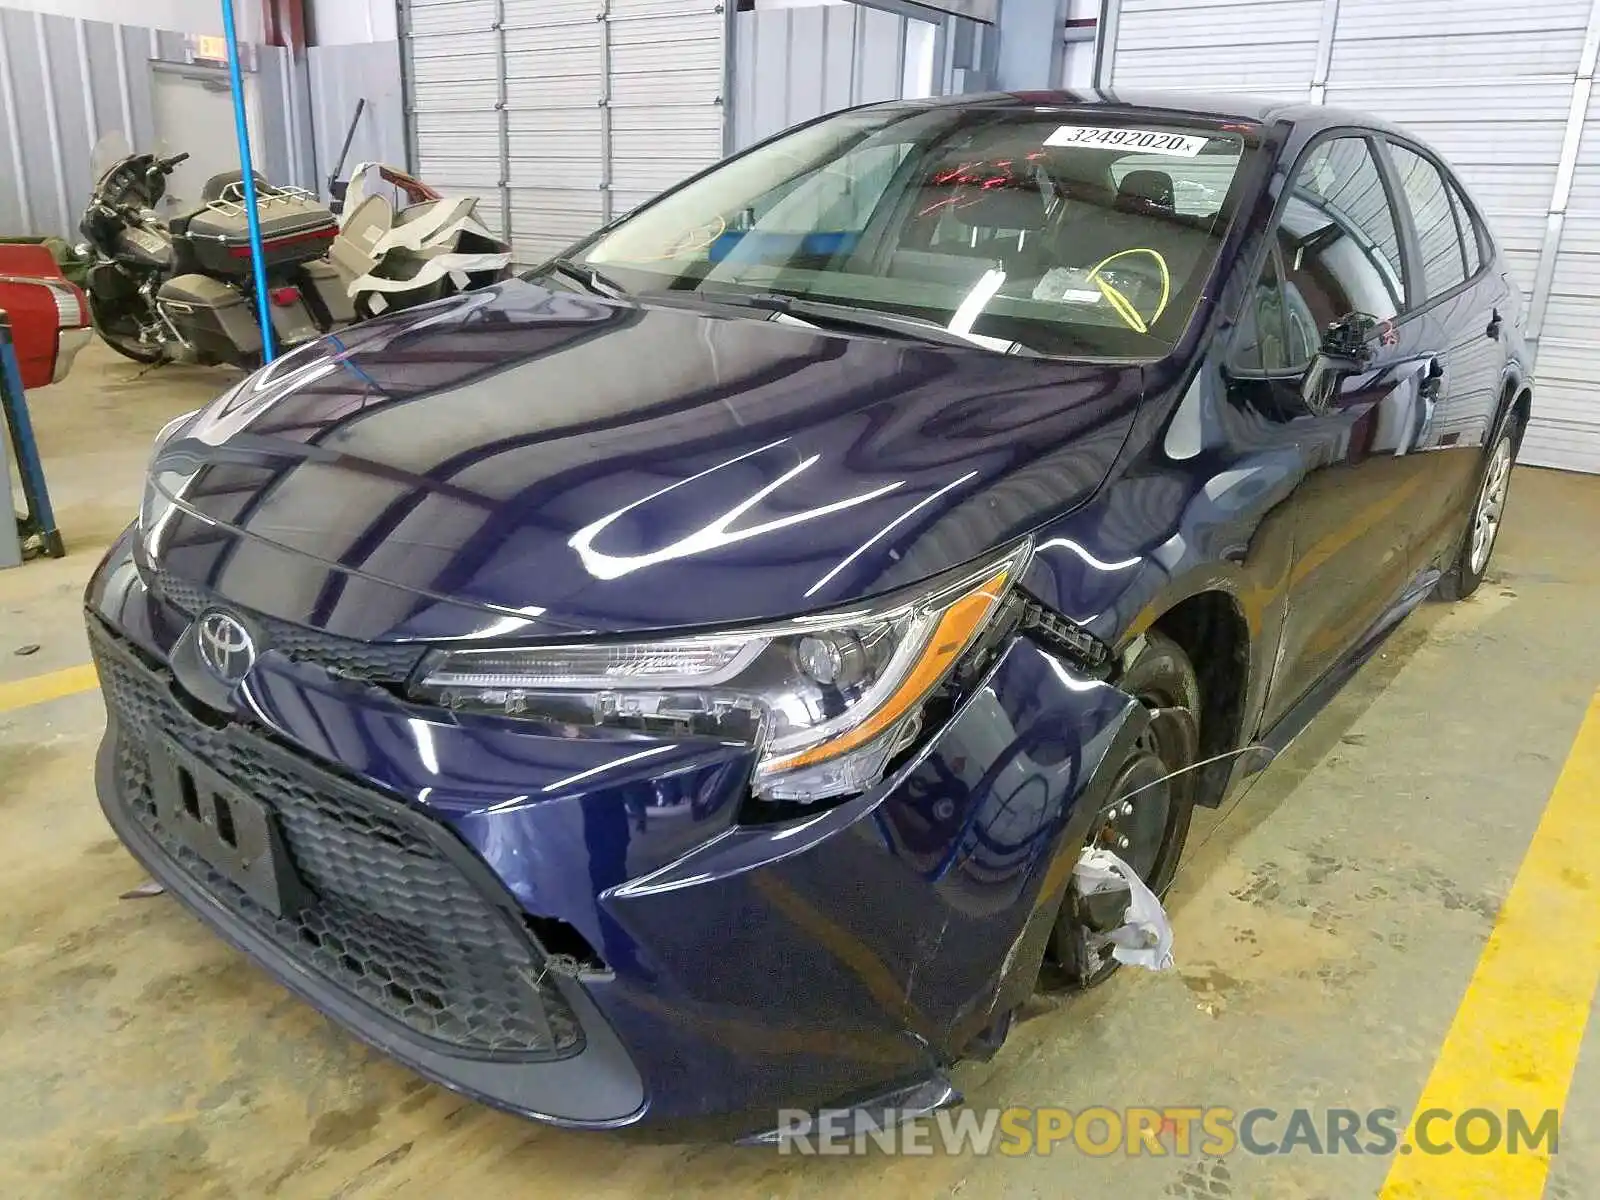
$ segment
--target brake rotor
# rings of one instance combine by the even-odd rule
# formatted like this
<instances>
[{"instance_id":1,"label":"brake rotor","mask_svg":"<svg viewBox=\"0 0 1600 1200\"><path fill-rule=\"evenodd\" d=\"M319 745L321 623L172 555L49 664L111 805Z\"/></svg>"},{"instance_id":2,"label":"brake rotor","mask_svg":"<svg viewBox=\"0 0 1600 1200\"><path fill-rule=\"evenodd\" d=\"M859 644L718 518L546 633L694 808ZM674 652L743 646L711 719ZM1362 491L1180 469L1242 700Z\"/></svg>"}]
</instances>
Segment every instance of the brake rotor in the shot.
<instances>
[{"instance_id":1,"label":"brake rotor","mask_svg":"<svg viewBox=\"0 0 1600 1200\"><path fill-rule=\"evenodd\" d=\"M1112 783L1111 794L1116 798L1104 809L1086 845L1110 851L1125 861L1146 884L1153 882L1167 836L1174 800L1195 782L1191 773L1174 775L1170 763L1193 763L1197 752L1198 732L1191 712L1181 707L1152 707L1150 719ZM1080 910L1087 926L1095 932L1106 933L1120 925L1128 903L1126 891L1112 891L1084 897Z\"/></svg>"},{"instance_id":2,"label":"brake rotor","mask_svg":"<svg viewBox=\"0 0 1600 1200\"><path fill-rule=\"evenodd\" d=\"M1147 730L1114 780L1112 794L1118 798L1108 806L1087 845L1109 851L1125 861L1141 879L1149 880L1163 844L1171 807L1173 780L1168 779L1169 769L1159 754L1154 732ZM1129 899L1125 890L1115 890L1084 897L1082 911L1087 926L1098 932L1107 932L1120 926Z\"/></svg>"}]
</instances>

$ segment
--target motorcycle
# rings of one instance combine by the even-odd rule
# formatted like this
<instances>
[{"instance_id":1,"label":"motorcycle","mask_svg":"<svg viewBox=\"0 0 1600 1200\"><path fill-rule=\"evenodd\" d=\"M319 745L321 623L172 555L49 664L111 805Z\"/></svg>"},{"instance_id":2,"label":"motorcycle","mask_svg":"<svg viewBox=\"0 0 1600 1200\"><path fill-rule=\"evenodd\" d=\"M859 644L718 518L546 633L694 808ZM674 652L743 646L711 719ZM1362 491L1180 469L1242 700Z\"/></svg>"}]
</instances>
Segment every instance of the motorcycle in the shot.
<instances>
[{"instance_id":1,"label":"motorcycle","mask_svg":"<svg viewBox=\"0 0 1600 1200\"><path fill-rule=\"evenodd\" d=\"M198 206L164 217L158 208L185 209L167 194L167 179L189 156L128 152L119 135L109 135L95 151L95 187L80 224L90 262L87 291L91 321L102 339L121 355L142 363L179 362L252 368L262 362L262 346L242 171L224 172L206 181ZM255 180L274 344L287 350L356 318L347 283L325 256L340 229L333 212L304 189L272 186L257 173Z\"/></svg>"}]
</instances>

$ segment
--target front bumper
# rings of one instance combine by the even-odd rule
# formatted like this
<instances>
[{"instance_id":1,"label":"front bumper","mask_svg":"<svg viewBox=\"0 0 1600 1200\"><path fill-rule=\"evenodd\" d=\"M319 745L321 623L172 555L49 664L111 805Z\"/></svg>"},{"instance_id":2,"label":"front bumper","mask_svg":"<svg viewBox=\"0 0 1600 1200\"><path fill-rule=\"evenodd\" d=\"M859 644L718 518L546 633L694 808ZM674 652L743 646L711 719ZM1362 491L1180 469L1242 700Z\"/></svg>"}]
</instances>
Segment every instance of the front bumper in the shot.
<instances>
[{"instance_id":1,"label":"front bumper","mask_svg":"<svg viewBox=\"0 0 1600 1200\"><path fill-rule=\"evenodd\" d=\"M184 708L162 671L105 628L91 623L91 642L108 709L107 731L97 758L96 782L103 809L117 834L150 873L222 935L314 1005L371 1043L447 1085L525 1114L595 1126L626 1123L643 1105L642 1081L614 1034L575 981L548 970L548 961L519 925L514 903L475 856L442 826L408 807L321 770L235 723L214 728ZM272 810L298 868L317 900L291 919L276 917L187 846L156 806L151 787L152 766L168 742L208 759Z\"/></svg>"},{"instance_id":2,"label":"front bumper","mask_svg":"<svg viewBox=\"0 0 1600 1200\"><path fill-rule=\"evenodd\" d=\"M1106 795L1105 763L1137 734L1143 711L1116 688L1082 677L1025 638L1016 640L920 757L870 794L796 823L747 826L734 823L749 763L736 748L688 746L630 772L603 769L639 742L549 736L510 720L454 719L271 648L227 701L202 702L180 684L189 617L146 589L120 544L90 587L91 631L110 716L96 776L102 804L119 837L175 896L308 1001L370 1043L441 1083L507 1110L567 1125L606 1129L643 1123L683 1136L737 1136L773 1127L778 1109L832 1107L934 1078L1029 990L1079 843ZM165 830L140 773L171 744L202 758L271 811L316 902L292 923L253 909L248 897ZM602 962L574 963L545 945L551 928L575 930Z\"/></svg>"}]
</instances>

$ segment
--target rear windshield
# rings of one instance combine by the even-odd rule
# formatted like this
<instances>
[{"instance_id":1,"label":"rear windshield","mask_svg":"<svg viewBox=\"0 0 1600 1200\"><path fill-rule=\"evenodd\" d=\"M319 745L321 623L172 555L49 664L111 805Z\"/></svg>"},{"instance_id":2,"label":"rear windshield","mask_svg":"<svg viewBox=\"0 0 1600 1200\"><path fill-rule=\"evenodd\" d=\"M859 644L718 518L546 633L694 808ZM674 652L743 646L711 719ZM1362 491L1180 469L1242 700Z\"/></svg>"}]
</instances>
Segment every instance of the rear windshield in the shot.
<instances>
[{"instance_id":1,"label":"rear windshield","mask_svg":"<svg viewBox=\"0 0 1600 1200\"><path fill-rule=\"evenodd\" d=\"M635 214L587 245L575 256L634 293L776 293L912 316L999 348L1072 356L1159 357L1179 339L1193 312L1234 208L1246 142L1236 130L1109 117L1105 112L933 107L846 113L801 129L730 161Z\"/></svg>"}]
</instances>

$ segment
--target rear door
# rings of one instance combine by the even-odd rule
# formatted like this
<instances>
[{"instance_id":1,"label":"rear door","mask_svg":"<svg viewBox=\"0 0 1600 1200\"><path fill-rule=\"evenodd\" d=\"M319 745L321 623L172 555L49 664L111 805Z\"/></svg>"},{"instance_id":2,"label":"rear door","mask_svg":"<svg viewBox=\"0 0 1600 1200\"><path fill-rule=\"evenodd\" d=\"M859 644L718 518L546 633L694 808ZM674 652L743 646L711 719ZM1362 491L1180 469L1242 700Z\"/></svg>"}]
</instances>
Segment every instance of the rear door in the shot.
<instances>
[{"instance_id":1,"label":"rear door","mask_svg":"<svg viewBox=\"0 0 1600 1200\"><path fill-rule=\"evenodd\" d=\"M1417 319L1426 322L1439 349L1435 376L1425 389L1424 410L1415 448L1426 464L1428 487L1418 517L1418 566L1443 565L1464 527L1465 511L1475 489L1482 453L1495 419L1508 357L1503 332L1510 317L1512 304L1505 281L1488 268L1489 259L1478 220L1449 172L1426 150L1390 136L1384 142L1396 189L1415 236L1411 242Z\"/></svg>"}]
</instances>

